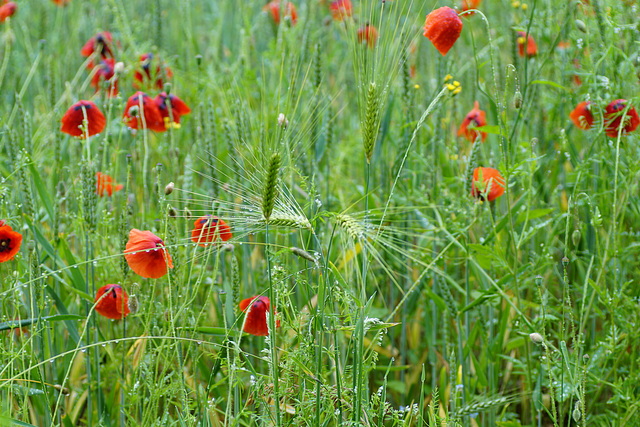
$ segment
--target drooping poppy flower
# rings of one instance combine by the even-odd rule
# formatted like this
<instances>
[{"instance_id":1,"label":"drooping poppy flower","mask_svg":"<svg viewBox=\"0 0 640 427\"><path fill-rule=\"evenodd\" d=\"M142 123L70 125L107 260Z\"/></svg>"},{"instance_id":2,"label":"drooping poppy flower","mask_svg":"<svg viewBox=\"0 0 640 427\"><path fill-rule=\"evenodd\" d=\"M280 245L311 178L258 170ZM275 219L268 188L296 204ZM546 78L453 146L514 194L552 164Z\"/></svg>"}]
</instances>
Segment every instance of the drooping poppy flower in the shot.
<instances>
[{"instance_id":1,"label":"drooping poppy flower","mask_svg":"<svg viewBox=\"0 0 640 427\"><path fill-rule=\"evenodd\" d=\"M479 167L474 170L472 184L472 196L484 200L486 195L486 199L491 202L503 195L505 188L505 181L498 170L493 168L489 168Z\"/></svg>"},{"instance_id":2,"label":"drooping poppy flower","mask_svg":"<svg viewBox=\"0 0 640 427\"><path fill-rule=\"evenodd\" d=\"M469 128L470 124L474 127L481 127L487 125L485 111L479 109L479 102L475 100L474 107L465 117L457 133L458 136L464 136L468 140L472 142L476 139L479 133L481 136L481 141L484 142L487 136L487 132L482 132L474 128Z\"/></svg>"},{"instance_id":3,"label":"drooping poppy flower","mask_svg":"<svg viewBox=\"0 0 640 427\"><path fill-rule=\"evenodd\" d=\"M0 7L0 22L5 22L6 19L14 15L17 11L17 4L14 2L6 2L6 0L5 0L4 4Z\"/></svg>"},{"instance_id":4,"label":"drooping poppy flower","mask_svg":"<svg viewBox=\"0 0 640 427\"><path fill-rule=\"evenodd\" d=\"M162 92L153 100L162 118L165 128L168 129L171 125L171 115L173 119L173 127L179 127L180 119L181 116L189 114L191 111L189 107L179 98L175 95L171 94L168 95L164 92ZM168 110L170 106L171 111Z\"/></svg>"},{"instance_id":5,"label":"drooping poppy flower","mask_svg":"<svg viewBox=\"0 0 640 427\"><path fill-rule=\"evenodd\" d=\"M532 57L537 55L537 45L534 39L531 34L528 35L524 32L521 31L517 33L517 40L518 46L519 56L524 57L525 55L525 44L526 46L526 57Z\"/></svg>"},{"instance_id":6,"label":"drooping poppy flower","mask_svg":"<svg viewBox=\"0 0 640 427\"><path fill-rule=\"evenodd\" d=\"M123 117L123 121L130 129L142 129L146 126L147 129L157 132L164 132L166 129L163 119L153 99L143 92L139 91L129 98L125 107Z\"/></svg>"},{"instance_id":7,"label":"drooping poppy flower","mask_svg":"<svg viewBox=\"0 0 640 427\"><path fill-rule=\"evenodd\" d=\"M95 88L97 93L102 87L103 82L108 81L114 77L115 73L115 59L111 58L106 58L108 59L101 60L99 64L94 68L96 68L91 82L91 86ZM118 80L113 80L110 84L107 92L107 96L118 96Z\"/></svg>"},{"instance_id":8,"label":"drooping poppy flower","mask_svg":"<svg viewBox=\"0 0 640 427\"><path fill-rule=\"evenodd\" d=\"M215 242L218 237L225 242L232 238L231 230L228 224L223 220L216 216L206 215L197 219L194 224L194 229L192 230L191 241L204 248L208 244Z\"/></svg>"},{"instance_id":9,"label":"drooping poppy flower","mask_svg":"<svg viewBox=\"0 0 640 427\"><path fill-rule=\"evenodd\" d=\"M378 37L378 32L376 28L368 23L366 25L357 30L357 34L358 42L362 44L365 40L369 48L374 48Z\"/></svg>"},{"instance_id":10,"label":"drooping poppy flower","mask_svg":"<svg viewBox=\"0 0 640 427\"><path fill-rule=\"evenodd\" d=\"M331 2L329 6L330 10L332 16L335 21L342 21L346 18L352 16L353 10L352 4L351 0L336 0Z\"/></svg>"},{"instance_id":11,"label":"drooping poppy flower","mask_svg":"<svg viewBox=\"0 0 640 427\"><path fill-rule=\"evenodd\" d=\"M101 287L97 292L95 300L96 304L95 309L99 314L110 319L118 320L127 316L130 312L128 305L128 296L125 290L118 284L108 284Z\"/></svg>"},{"instance_id":12,"label":"drooping poppy flower","mask_svg":"<svg viewBox=\"0 0 640 427\"><path fill-rule=\"evenodd\" d=\"M482 0L462 0L462 2L461 7L463 11L466 11L472 9L478 9L479 5L480 5ZM471 13L466 14L463 16L471 15L475 14L475 12L471 12Z\"/></svg>"},{"instance_id":13,"label":"drooping poppy flower","mask_svg":"<svg viewBox=\"0 0 640 427\"><path fill-rule=\"evenodd\" d=\"M267 4L263 7L263 11L269 12L275 24L278 25L280 24L280 13L282 8L280 0L273 0ZM288 16L291 20L292 25L296 25L298 17L297 10L293 3L287 0L286 5L285 17Z\"/></svg>"},{"instance_id":14,"label":"drooping poppy flower","mask_svg":"<svg viewBox=\"0 0 640 427\"><path fill-rule=\"evenodd\" d=\"M97 196L104 197L105 191L110 198L115 192L120 191L123 187L123 185L115 184L112 177L108 175L101 172L96 172L97 184Z\"/></svg>"},{"instance_id":15,"label":"drooping poppy flower","mask_svg":"<svg viewBox=\"0 0 640 427\"><path fill-rule=\"evenodd\" d=\"M3 263L12 260L19 251L23 238L21 234L13 230L4 220L0 220L0 263Z\"/></svg>"},{"instance_id":16,"label":"drooping poppy flower","mask_svg":"<svg viewBox=\"0 0 640 427\"><path fill-rule=\"evenodd\" d=\"M458 39L462 31L463 24L457 13L452 9L448 7L442 7L432 11L427 15L424 27L424 36L428 38L444 57Z\"/></svg>"},{"instance_id":17,"label":"drooping poppy flower","mask_svg":"<svg viewBox=\"0 0 640 427\"><path fill-rule=\"evenodd\" d=\"M135 70L133 86L135 89L139 89L143 86L151 86L159 90L162 90L164 86L163 76L170 80L173 75L171 68L162 63L161 65L158 60L155 60L156 64L155 69L152 65L155 58L153 53L146 53L140 56L140 68Z\"/></svg>"},{"instance_id":18,"label":"drooping poppy flower","mask_svg":"<svg viewBox=\"0 0 640 427\"><path fill-rule=\"evenodd\" d=\"M134 272L142 277L156 279L164 276L168 271L167 267L173 269L172 259L167 250L163 248L164 244L162 240L151 232L132 229L129 235L129 240L126 245L124 253L127 262L129 266Z\"/></svg>"},{"instance_id":19,"label":"drooping poppy flower","mask_svg":"<svg viewBox=\"0 0 640 427\"><path fill-rule=\"evenodd\" d=\"M103 131L106 124L106 118L94 103L90 101L81 100L70 107L61 119L62 126L61 131L70 135L83 139L87 136L91 137ZM87 125L86 134L83 128L83 122L85 118L86 113Z\"/></svg>"},{"instance_id":20,"label":"drooping poppy flower","mask_svg":"<svg viewBox=\"0 0 640 427\"><path fill-rule=\"evenodd\" d=\"M85 57L89 57L97 52L99 56L105 59L110 57L113 58L113 38L111 33L107 31L98 33L89 39L81 49L81 55ZM92 69L93 63L91 63L87 66Z\"/></svg>"},{"instance_id":21,"label":"drooping poppy flower","mask_svg":"<svg viewBox=\"0 0 640 427\"><path fill-rule=\"evenodd\" d=\"M578 104L570 114L569 116L575 126L581 129L586 130L592 127L594 120L591 110L589 101L583 101Z\"/></svg>"},{"instance_id":22,"label":"drooping poppy flower","mask_svg":"<svg viewBox=\"0 0 640 427\"><path fill-rule=\"evenodd\" d=\"M265 296L256 296L242 300L239 305L240 309L244 312L248 311L243 330L247 333L258 336L266 336L269 334L266 314L269 310L270 304L269 298ZM276 322L276 327L280 327L280 321L279 318Z\"/></svg>"},{"instance_id":23,"label":"drooping poppy flower","mask_svg":"<svg viewBox=\"0 0 640 427\"><path fill-rule=\"evenodd\" d=\"M624 123L622 122L623 118L623 112L627 107L627 101L624 99L616 99L606 106L604 117L605 127L605 134L611 138L617 138L620 129L622 126L622 134L633 132L640 124L640 118L634 107L629 108L624 115Z\"/></svg>"}]
</instances>

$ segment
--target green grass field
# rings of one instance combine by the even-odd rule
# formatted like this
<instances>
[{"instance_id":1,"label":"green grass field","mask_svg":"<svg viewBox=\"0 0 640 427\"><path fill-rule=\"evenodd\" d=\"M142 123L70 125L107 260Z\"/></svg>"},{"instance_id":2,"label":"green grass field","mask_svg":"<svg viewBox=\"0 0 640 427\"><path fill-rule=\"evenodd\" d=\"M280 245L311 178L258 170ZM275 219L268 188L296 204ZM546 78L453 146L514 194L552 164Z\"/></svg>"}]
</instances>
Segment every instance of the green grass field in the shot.
<instances>
[{"instance_id":1,"label":"green grass field","mask_svg":"<svg viewBox=\"0 0 640 427\"><path fill-rule=\"evenodd\" d=\"M636 0L469 0L354 0L236 1L167 0L3 0L0 17L0 425L15 426L555 426L640 426L640 201L639 197L640 155L640 8Z\"/></svg>"}]
</instances>

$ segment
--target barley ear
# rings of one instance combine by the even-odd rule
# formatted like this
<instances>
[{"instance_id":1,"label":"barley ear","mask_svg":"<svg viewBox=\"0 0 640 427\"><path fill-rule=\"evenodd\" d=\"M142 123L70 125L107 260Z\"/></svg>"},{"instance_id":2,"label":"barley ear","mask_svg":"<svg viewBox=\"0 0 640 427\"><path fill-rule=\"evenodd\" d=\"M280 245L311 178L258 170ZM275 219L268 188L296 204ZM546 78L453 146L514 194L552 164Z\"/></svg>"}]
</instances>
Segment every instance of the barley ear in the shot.
<instances>
[{"instance_id":1,"label":"barley ear","mask_svg":"<svg viewBox=\"0 0 640 427\"><path fill-rule=\"evenodd\" d=\"M281 161L280 155L278 153L274 153L270 159L263 191L262 205L263 215L267 223L268 223L274 208L275 202L278 196L278 178Z\"/></svg>"},{"instance_id":2,"label":"barley ear","mask_svg":"<svg viewBox=\"0 0 640 427\"><path fill-rule=\"evenodd\" d=\"M372 157L376 139L379 113L379 101L377 87L375 83L371 81L367 94L365 119L363 129L363 140L365 156L367 160L367 163L370 163Z\"/></svg>"}]
</instances>

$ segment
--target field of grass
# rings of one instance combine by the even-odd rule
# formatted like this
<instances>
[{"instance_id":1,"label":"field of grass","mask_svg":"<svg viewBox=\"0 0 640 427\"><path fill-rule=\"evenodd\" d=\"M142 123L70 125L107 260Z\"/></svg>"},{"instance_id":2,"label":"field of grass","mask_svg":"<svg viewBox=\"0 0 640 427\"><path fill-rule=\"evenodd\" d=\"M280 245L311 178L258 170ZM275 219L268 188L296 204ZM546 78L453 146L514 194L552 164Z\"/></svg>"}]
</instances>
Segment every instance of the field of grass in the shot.
<instances>
[{"instance_id":1,"label":"field of grass","mask_svg":"<svg viewBox=\"0 0 640 427\"><path fill-rule=\"evenodd\" d=\"M45 426L640 426L640 186L640 119L640 8L636 0L468 0L468 12L461 0L300 0L267 5L267 0L204 1L200 0L3 0L0 17L0 426Z\"/></svg>"}]
</instances>

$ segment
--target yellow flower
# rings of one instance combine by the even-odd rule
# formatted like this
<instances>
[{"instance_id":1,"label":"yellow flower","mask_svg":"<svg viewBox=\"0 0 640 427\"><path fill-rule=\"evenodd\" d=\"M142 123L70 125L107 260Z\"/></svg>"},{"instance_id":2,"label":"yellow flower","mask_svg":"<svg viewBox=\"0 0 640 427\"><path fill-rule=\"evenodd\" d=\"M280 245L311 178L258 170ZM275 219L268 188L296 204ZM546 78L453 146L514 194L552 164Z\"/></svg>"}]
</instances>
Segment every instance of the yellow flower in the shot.
<instances>
[{"instance_id":1,"label":"yellow flower","mask_svg":"<svg viewBox=\"0 0 640 427\"><path fill-rule=\"evenodd\" d=\"M520 1L516 0L512 2L512 6L513 8L517 8L520 7Z\"/></svg>"},{"instance_id":2,"label":"yellow flower","mask_svg":"<svg viewBox=\"0 0 640 427\"><path fill-rule=\"evenodd\" d=\"M447 84L447 89L450 91L452 91L456 89L456 87L452 84Z\"/></svg>"},{"instance_id":3,"label":"yellow flower","mask_svg":"<svg viewBox=\"0 0 640 427\"><path fill-rule=\"evenodd\" d=\"M453 78L450 74L447 74L445 77L444 81L446 82L447 81Z\"/></svg>"},{"instance_id":4,"label":"yellow flower","mask_svg":"<svg viewBox=\"0 0 640 427\"><path fill-rule=\"evenodd\" d=\"M528 6L526 3L523 3L521 6L522 10L525 11L527 10Z\"/></svg>"}]
</instances>

